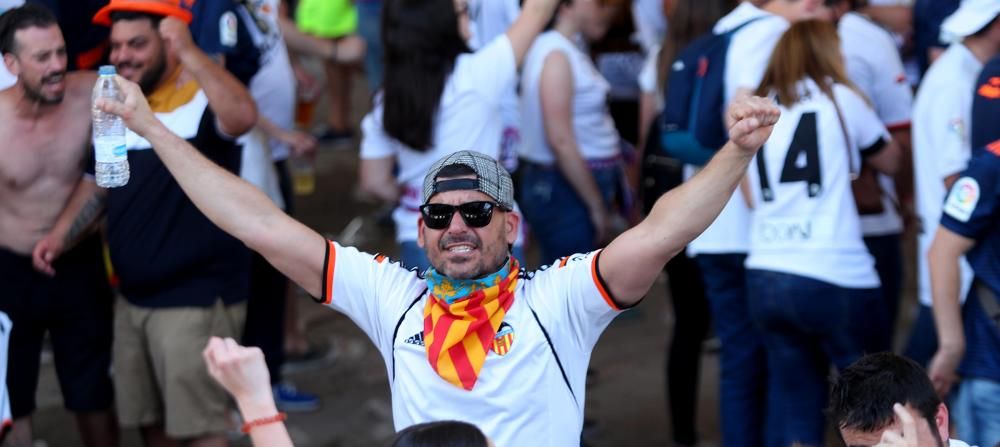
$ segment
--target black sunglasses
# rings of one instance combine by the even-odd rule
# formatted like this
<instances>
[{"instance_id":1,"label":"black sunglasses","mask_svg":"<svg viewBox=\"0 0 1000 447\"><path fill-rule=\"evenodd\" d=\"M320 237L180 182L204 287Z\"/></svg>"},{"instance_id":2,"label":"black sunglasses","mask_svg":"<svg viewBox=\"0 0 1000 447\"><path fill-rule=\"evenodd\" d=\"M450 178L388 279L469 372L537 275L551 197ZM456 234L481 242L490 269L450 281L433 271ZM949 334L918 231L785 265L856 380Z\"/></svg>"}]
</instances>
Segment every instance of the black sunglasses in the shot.
<instances>
[{"instance_id":1,"label":"black sunglasses","mask_svg":"<svg viewBox=\"0 0 1000 447\"><path fill-rule=\"evenodd\" d=\"M419 207L426 227L436 230L442 230L449 227L456 210L457 210L462 217L466 225L473 228L481 228L487 226L491 221L494 209L504 209L497 204L487 201L474 201L458 205L442 204L426 204Z\"/></svg>"}]
</instances>

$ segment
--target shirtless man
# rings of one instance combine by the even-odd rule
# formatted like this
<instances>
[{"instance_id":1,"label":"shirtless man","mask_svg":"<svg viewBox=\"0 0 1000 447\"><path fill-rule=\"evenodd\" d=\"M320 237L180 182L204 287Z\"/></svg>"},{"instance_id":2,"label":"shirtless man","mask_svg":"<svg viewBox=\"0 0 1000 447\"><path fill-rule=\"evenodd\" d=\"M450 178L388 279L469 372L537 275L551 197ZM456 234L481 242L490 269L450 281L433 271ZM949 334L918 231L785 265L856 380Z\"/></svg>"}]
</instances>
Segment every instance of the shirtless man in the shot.
<instances>
[{"instance_id":1,"label":"shirtless man","mask_svg":"<svg viewBox=\"0 0 1000 447\"><path fill-rule=\"evenodd\" d=\"M100 237L84 228L72 228L65 241L78 244L55 263L47 276L33 270L31 254L37 242L50 231L81 180L89 148L90 132L90 93L97 77L92 72L66 73L67 60L64 40L55 18L43 7L31 5L10 10L0 17L0 47L6 68L18 78L16 85L0 92L0 184L0 309L8 314L13 323L9 347L7 382L15 425L3 446L32 446L31 414L35 408L34 394L37 386L41 346L45 332L50 331L56 367L66 408L75 413L83 442L89 446L117 445L117 428L110 411L113 399L109 370L111 342L112 296L101 258Z\"/></svg>"}]
</instances>

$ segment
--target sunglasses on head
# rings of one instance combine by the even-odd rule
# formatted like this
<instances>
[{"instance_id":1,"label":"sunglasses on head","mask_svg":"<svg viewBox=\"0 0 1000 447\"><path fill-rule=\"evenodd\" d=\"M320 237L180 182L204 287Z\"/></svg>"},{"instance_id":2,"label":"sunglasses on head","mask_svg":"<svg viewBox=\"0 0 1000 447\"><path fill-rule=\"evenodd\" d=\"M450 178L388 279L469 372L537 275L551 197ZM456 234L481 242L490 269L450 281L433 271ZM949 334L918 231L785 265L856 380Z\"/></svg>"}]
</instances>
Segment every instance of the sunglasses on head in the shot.
<instances>
[{"instance_id":1,"label":"sunglasses on head","mask_svg":"<svg viewBox=\"0 0 1000 447\"><path fill-rule=\"evenodd\" d=\"M487 201L474 201L458 205L442 204L427 204L423 205L419 208L426 226L431 229L438 230L442 230L449 227L456 210L458 211L467 226L474 228L481 228L487 226L491 221L494 209L504 209L497 204Z\"/></svg>"}]
</instances>

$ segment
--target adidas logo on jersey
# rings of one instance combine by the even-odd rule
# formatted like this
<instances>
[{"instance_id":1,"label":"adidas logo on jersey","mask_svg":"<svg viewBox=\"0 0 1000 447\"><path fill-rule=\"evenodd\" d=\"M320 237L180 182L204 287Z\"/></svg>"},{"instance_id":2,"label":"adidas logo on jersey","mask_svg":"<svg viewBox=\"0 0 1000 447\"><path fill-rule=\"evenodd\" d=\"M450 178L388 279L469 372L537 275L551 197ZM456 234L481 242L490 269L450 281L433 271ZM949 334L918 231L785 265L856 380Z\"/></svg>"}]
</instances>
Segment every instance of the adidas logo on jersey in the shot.
<instances>
[{"instance_id":1,"label":"adidas logo on jersey","mask_svg":"<svg viewBox=\"0 0 1000 447\"><path fill-rule=\"evenodd\" d=\"M404 339L404 343L420 346L425 346L424 339L424 335L423 331L420 332L413 335L405 340Z\"/></svg>"}]
</instances>

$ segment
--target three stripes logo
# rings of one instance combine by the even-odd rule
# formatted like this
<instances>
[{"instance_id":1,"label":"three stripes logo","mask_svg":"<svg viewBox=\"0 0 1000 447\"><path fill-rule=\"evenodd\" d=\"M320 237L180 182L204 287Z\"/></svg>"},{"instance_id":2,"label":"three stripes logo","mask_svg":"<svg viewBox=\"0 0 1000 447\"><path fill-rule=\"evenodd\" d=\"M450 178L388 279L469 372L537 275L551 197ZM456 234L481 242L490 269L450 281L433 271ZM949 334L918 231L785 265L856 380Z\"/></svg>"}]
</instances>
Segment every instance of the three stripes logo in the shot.
<instances>
[{"instance_id":1,"label":"three stripes logo","mask_svg":"<svg viewBox=\"0 0 1000 447\"><path fill-rule=\"evenodd\" d=\"M423 331L415 334L404 340L404 343L409 344L420 346L425 346L424 335Z\"/></svg>"},{"instance_id":2,"label":"three stripes logo","mask_svg":"<svg viewBox=\"0 0 1000 447\"><path fill-rule=\"evenodd\" d=\"M495 338L492 344L492 350L497 354L501 356L506 355L511 350L514 339L514 331L511 325L505 322L503 322L498 330Z\"/></svg>"}]
</instances>

